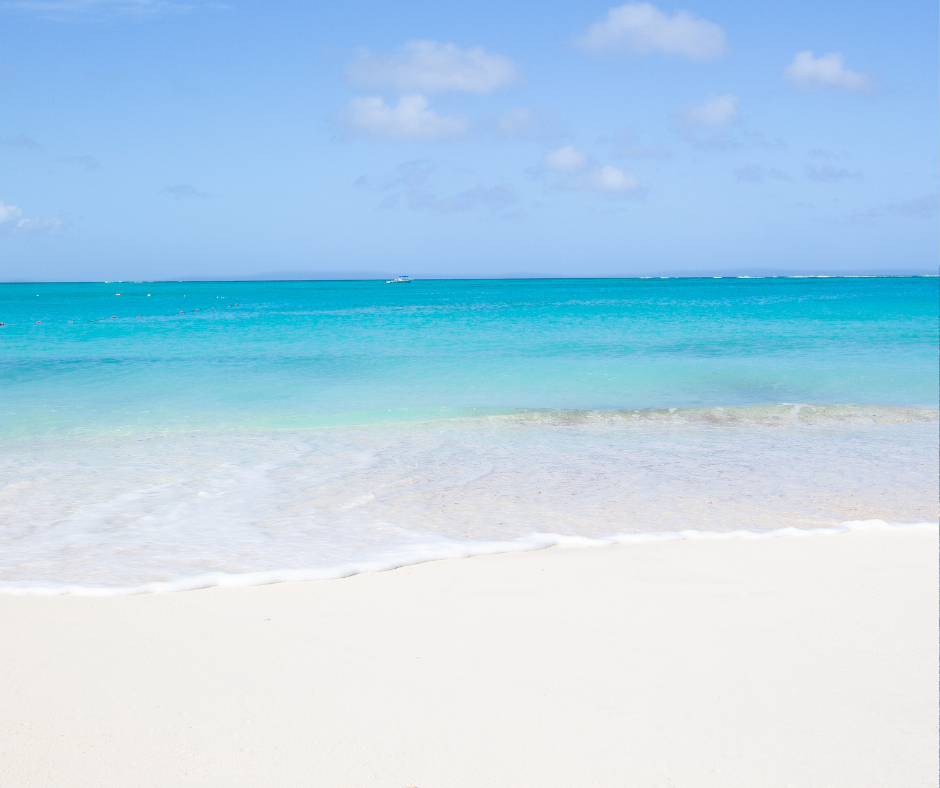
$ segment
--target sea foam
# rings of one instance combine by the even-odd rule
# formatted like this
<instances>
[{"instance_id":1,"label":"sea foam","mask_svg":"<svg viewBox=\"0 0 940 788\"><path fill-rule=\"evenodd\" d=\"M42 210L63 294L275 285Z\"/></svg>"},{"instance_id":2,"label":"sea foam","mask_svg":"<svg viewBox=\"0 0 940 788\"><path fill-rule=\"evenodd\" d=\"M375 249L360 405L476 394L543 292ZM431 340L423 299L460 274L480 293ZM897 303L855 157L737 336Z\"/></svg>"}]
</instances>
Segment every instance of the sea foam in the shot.
<instances>
[{"instance_id":1,"label":"sea foam","mask_svg":"<svg viewBox=\"0 0 940 788\"><path fill-rule=\"evenodd\" d=\"M0 461L0 477L12 480L0 488L0 581L11 587L45 588L71 586L123 588L177 583L206 575L249 576L298 571L311 578L349 574L348 567L385 568L435 558L532 544L532 534L555 534L558 539L611 539L630 534L830 527L848 520L931 521L937 518L938 437L935 420L844 421L844 414L865 409L835 408L836 419L809 423L793 418L715 420L614 414L545 412L297 430L211 430L8 441ZM773 406L766 411L792 413L794 406Z\"/></svg>"},{"instance_id":2,"label":"sea foam","mask_svg":"<svg viewBox=\"0 0 940 788\"><path fill-rule=\"evenodd\" d=\"M476 542L441 539L437 544L422 545L405 554L378 561L349 564L326 569L290 569L236 574L210 573L163 582L146 583L134 586L90 586L59 584L43 586L34 586L0 583L0 593L15 595L34 595L38 596L67 595L100 597L196 590L213 587L240 587L292 582L339 579L364 573L386 571L436 560L456 559L495 554L534 551L551 547L568 548L593 548L606 546L689 540L757 539L787 537L829 536L863 530L938 530L939 523L889 523L878 519L842 523L834 527L804 529L792 527L761 531L740 530L720 532L693 530L665 532L617 534L601 538L593 538L543 533L535 533L523 538L494 542Z\"/></svg>"}]
</instances>

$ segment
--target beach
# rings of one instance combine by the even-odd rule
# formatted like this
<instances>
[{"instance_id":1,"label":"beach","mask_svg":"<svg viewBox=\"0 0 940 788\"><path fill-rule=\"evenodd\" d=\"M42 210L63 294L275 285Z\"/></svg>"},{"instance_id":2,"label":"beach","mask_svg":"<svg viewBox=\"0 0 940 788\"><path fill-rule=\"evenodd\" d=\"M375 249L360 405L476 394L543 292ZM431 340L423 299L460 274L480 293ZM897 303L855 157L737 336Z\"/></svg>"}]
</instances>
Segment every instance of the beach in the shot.
<instances>
[{"instance_id":1,"label":"beach","mask_svg":"<svg viewBox=\"0 0 940 788\"><path fill-rule=\"evenodd\" d=\"M5 786L454 786L933 786L937 784L938 529L926 526L768 538L693 539L580 549L564 548L437 561L334 580L109 597L0 595L2 721L0 751Z\"/></svg>"},{"instance_id":2,"label":"beach","mask_svg":"<svg viewBox=\"0 0 940 788\"><path fill-rule=\"evenodd\" d=\"M586 786L918 788L937 785L938 545L937 279L888 278L432 280L391 287L382 282L167 282L0 285L0 376L4 381L0 417L0 788L275 786L464 788Z\"/></svg>"}]
</instances>

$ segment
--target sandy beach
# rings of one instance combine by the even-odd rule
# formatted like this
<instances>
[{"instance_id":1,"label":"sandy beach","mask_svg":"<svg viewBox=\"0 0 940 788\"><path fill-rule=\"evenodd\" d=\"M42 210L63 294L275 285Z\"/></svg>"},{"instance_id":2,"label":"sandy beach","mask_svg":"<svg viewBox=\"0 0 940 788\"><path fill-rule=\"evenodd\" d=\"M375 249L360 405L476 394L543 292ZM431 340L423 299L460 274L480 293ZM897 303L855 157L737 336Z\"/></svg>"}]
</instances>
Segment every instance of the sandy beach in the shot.
<instances>
[{"instance_id":1,"label":"sandy beach","mask_svg":"<svg viewBox=\"0 0 940 788\"><path fill-rule=\"evenodd\" d=\"M433 788L549 786L933 786L937 785L938 530L923 528L753 540L687 541L509 554L435 562L339 580L105 598L1 596L0 760L3 786L379 786Z\"/></svg>"}]
</instances>

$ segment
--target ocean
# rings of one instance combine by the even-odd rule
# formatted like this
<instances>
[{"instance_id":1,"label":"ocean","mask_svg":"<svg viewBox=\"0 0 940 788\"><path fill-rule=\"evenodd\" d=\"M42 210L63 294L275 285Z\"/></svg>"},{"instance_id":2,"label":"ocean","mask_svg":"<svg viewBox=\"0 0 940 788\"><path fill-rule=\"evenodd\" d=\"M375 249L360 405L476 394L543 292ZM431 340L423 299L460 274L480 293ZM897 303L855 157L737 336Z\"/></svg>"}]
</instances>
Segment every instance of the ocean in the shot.
<instances>
[{"instance_id":1,"label":"ocean","mask_svg":"<svg viewBox=\"0 0 940 788\"><path fill-rule=\"evenodd\" d=\"M0 590L17 593L123 593L348 575L436 558L571 544L829 527L860 519L907 523L937 520L938 448L938 278L796 278L420 280L407 284L376 282L147 282L0 284Z\"/></svg>"}]
</instances>

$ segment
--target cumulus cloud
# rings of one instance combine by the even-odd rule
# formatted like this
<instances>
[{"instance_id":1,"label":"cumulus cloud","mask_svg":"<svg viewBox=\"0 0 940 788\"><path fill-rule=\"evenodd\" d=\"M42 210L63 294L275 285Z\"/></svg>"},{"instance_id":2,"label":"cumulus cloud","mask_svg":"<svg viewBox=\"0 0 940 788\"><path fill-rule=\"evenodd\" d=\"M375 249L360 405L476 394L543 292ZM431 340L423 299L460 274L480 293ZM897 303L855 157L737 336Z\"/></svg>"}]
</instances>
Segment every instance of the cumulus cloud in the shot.
<instances>
[{"instance_id":1,"label":"cumulus cloud","mask_svg":"<svg viewBox=\"0 0 940 788\"><path fill-rule=\"evenodd\" d=\"M605 19L590 26L584 35L576 39L576 44L585 51L592 54L602 54L626 51L641 55L654 52L683 56L691 60L703 61L717 58L726 53L725 34L721 27L709 21L695 18L687 12L680 11L670 16L648 3L628 3L609 10Z\"/></svg>"},{"instance_id":2,"label":"cumulus cloud","mask_svg":"<svg viewBox=\"0 0 940 788\"><path fill-rule=\"evenodd\" d=\"M634 191L639 188L639 181L633 173L610 165L602 165L592 168L581 176L562 183L561 188L607 193L625 193Z\"/></svg>"},{"instance_id":3,"label":"cumulus cloud","mask_svg":"<svg viewBox=\"0 0 940 788\"><path fill-rule=\"evenodd\" d=\"M381 97L358 97L351 100L344 118L347 129L351 132L402 140L441 140L458 138L466 133L468 125L466 118L459 116L442 116L428 108L428 98L419 94L401 96L396 106L388 106Z\"/></svg>"},{"instance_id":4,"label":"cumulus cloud","mask_svg":"<svg viewBox=\"0 0 940 788\"><path fill-rule=\"evenodd\" d=\"M584 191L612 194L625 194L639 190L639 182L633 173L610 165L601 165L593 161L584 153L578 150L574 146L568 145L548 151L543 158L543 167L549 170L566 174L555 182L555 187L563 190Z\"/></svg>"},{"instance_id":5,"label":"cumulus cloud","mask_svg":"<svg viewBox=\"0 0 940 788\"><path fill-rule=\"evenodd\" d=\"M0 224L5 224L9 222L17 220L22 214L22 211L20 207L16 205L9 205L0 200Z\"/></svg>"},{"instance_id":6,"label":"cumulus cloud","mask_svg":"<svg viewBox=\"0 0 940 788\"><path fill-rule=\"evenodd\" d=\"M462 50L450 43L443 44L433 41L419 40L406 42L399 54L389 56L373 54L365 50L360 52L346 70L346 79L354 85L373 88L388 88L404 92L431 93L457 91L484 94L518 81L519 76L513 61L502 55L488 53L479 46Z\"/></svg>"},{"instance_id":7,"label":"cumulus cloud","mask_svg":"<svg viewBox=\"0 0 940 788\"><path fill-rule=\"evenodd\" d=\"M7 204L0 199L0 226L10 226L21 232L38 232L54 233L62 227L63 223L59 218L53 217L44 218L39 216L31 217L23 217L23 210L17 205Z\"/></svg>"},{"instance_id":8,"label":"cumulus cloud","mask_svg":"<svg viewBox=\"0 0 940 788\"><path fill-rule=\"evenodd\" d=\"M61 229L63 222L59 219L55 217L48 217L46 218L37 216L30 218L23 218L16 222L16 229L25 232L43 232L51 235Z\"/></svg>"},{"instance_id":9,"label":"cumulus cloud","mask_svg":"<svg viewBox=\"0 0 940 788\"><path fill-rule=\"evenodd\" d=\"M705 151L732 151L750 148L780 151L789 148L783 139L769 139L761 132L746 128L746 124L739 122L738 110L739 100L736 96L729 94L719 96L709 95L704 103L683 108L678 111L675 118L678 124L680 133L693 148Z\"/></svg>"},{"instance_id":10,"label":"cumulus cloud","mask_svg":"<svg viewBox=\"0 0 940 788\"><path fill-rule=\"evenodd\" d=\"M582 152L569 145L548 151L544 157L544 164L548 169L562 171L571 171L579 169L588 163L588 157Z\"/></svg>"},{"instance_id":11,"label":"cumulus cloud","mask_svg":"<svg viewBox=\"0 0 940 788\"><path fill-rule=\"evenodd\" d=\"M815 90L831 88L848 92L865 92L872 89L872 81L866 74L849 70L844 67L844 59L841 53L834 52L815 58L809 50L796 53L793 62L784 69L784 76L796 87L803 90Z\"/></svg>"},{"instance_id":12,"label":"cumulus cloud","mask_svg":"<svg viewBox=\"0 0 940 788\"><path fill-rule=\"evenodd\" d=\"M726 94L720 96L712 95L701 105L687 107L683 114L686 122L716 128L724 127L737 117L737 111L739 99L731 94Z\"/></svg>"}]
</instances>

